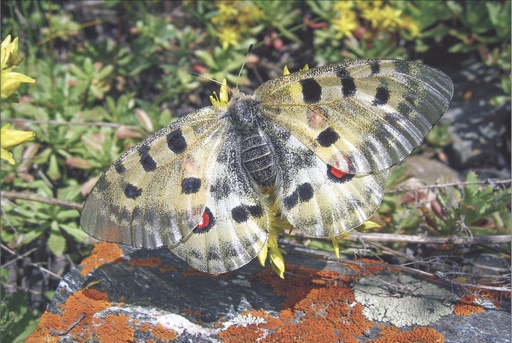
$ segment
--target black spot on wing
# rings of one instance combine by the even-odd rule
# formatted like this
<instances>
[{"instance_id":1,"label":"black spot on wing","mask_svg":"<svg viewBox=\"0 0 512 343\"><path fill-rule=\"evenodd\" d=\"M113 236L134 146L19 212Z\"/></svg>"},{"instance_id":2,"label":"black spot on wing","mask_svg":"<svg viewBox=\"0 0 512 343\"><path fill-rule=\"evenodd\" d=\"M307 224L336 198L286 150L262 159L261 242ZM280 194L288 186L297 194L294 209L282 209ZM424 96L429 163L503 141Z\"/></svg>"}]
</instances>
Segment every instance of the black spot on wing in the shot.
<instances>
[{"instance_id":1,"label":"black spot on wing","mask_svg":"<svg viewBox=\"0 0 512 343\"><path fill-rule=\"evenodd\" d=\"M326 147L328 147L335 143L339 138L339 136L331 127L328 128L321 132L317 138L317 140L321 146Z\"/></svg>"},{"instance_id":2,"label":"black spot on wing","mask_svg":"<svg viewBox=\"0 0 512 343\"><path fill-rule=\"evenodd\" d=\"M135 186L131 184L126 184L124 191L125 196L130 199L135 199L142 194L142 189Z\"/></svg>"},{"instance_id":3,"label":"black spot on wing","mask_svg":"<svg viewBox=\"0 0 512 343\"><path fill-rule=\"evenodd\" d=\"M104 177L102 176L97 182L95 186L96 189L101 192L105 191L110 186L110 182Z\"/></svg>"},{"instance_id":4,"label":"black spot on wing","mask_svg":"<svg viewBox=\"0 0 512 343\"><path fill-rule=\"evenodd\" d=\"M337 76L340 80L342 87L341 92L344 98L345 97L350 97L355 95L356 91L356 86L354 80L350 75L348 71L344 68L340 68L336 73Z\"/></svg>"},{"instance_id":5,"label":"black spot on wing","mask_svg":"<svg viewBox=\"0 0 512 343\"><path fill-rule=\"evenodd\" d=\"M283 199L283 206L288 210L296 206L300 202L306 202L313 198L314 193L314 189L310 183L304 183L299 185L293 193Z\"/></svg>"},{"instance_id":6,"label":"black spot on wing","mask_svg":"<svg viewBox=\"0 0 512 343\"><path fill-rule=\"evenodd\" d=\"M263 214L263 210L262 206L258 205L254 205L252 206L248 206L247 208L252 217L257 217L255 218L262 216Z\"/></svg>"},{"instance_id":7,"label":"black spot on wing","mask_svg":"<svg viewBox=\"0 0 512 343\"><path fill-rule=\"evenodd\" d=\"M306 202L310 200L313 196L314 192L312 185L309 183L302 183L297 189L298 194L301 201Z\"/></svg>"},{"instance_id":8,"label":"black spot on wing","mask_svg":"<svg viewBox=\"0 0 512 343\"><path fill-rule=\"evenodd\" d=\"M380 65L378 61L372 61L370 64L371 71L371 75L374 76L379 74L380 72Z\"/></svg>"},{"instance_id":9,"label":"black spot on wing","mask_svg":"<svg viewBox=\"0 0 512 343\"><path fill-rule=\"evenodd\" d=\"M188 178L184 178L181 185L183 194L194 194L198 192L201 186L201 180L198 178L190 177Z\"/></svg>"},{"instance_id":10,"label":"black spot on wing","mask_svg":"<svg viewBox=\"0 0 512 343\"><path fill-rule=\"evenodd\" d=\"M249 206L241 205L232 209L232 217L235 222L240 223L246 222L249 218L249 216L256 217L260 217L263 213L263 209L261 206L257 205Z\"/></svg>"},{"instance_id":11,"label":"black spot on wing","mask_svg":"<svg viewBox=\"0 0 512 343\"><path fill-rule=\"evenodd\" d=\"M283 199L283 205L286 209L290 209L294 207L298 204L298 195L296 191L293 192L293 193Z\"/></svg>"},{"instance_id":12,"label":"black spot on wing","mask_svg":"<svg viewBox=\"0 0 512 343\"><path fill-rule=\"evenodd\" d=\"M321 99L322 88L316 80L312 78L308 78L306 79L300 80L300 83L302 87L302 93L304 102L310 104L319 102Z\"/></svg>"},{"instance_id":13,"label":"black spot on wing","mask_svg":"<svg viewBox=\"0 0 512 343\"><path fill-rule=\"evenodd\" d=\"M178 154L179 154L185 151L187 147L187 144L185 138L182 133L181 129L172 132L167 135L167 143L169 148L173 153Z\"/></svg>"},{"instance_id":14,"label":"black spot on wing","mask_svg":"<svg viewBox=\"0 0 512 343\"><path fill-rule=\"evenodd\" d=\"M123 174L126 172L126 169L122 162L119 160L114 163L114 168L118 174L122 175Z\"/></svg>"},{"instance_id":15,"label":"black spot on wing","mask_svg":"<svg viewBox=\"0 0 512 343\"><path fill-rule=\"evenodd\" d=\"M381 106L387 104L388 100L389 102L390 95L389 90L385 87L377 87L375 98L372 104L374 106Z\"/></svg>"},{"instance_id":16,"label":"black spot on wing","mask_svg":"<svg viewBox=\"0 0 512 343\"><path fill-rule=\"evenodd\" d=\"M240 223L246 222L249 218L249 214L245 207L243 206L238 206L234 208L233 208L231 212L233 220L235 220L235 222Z\"/></svg>"},{"instance_id":17,"label":"black spot on wing","mask_svg":"<svg viewBox=\"0 0 512 343\"><path fill-rule=\"evenodd\" d=\"M139 155L141 158L140 157L140 162L146 172L154 171L156 169L157 165L155 161L149 154L150 148L147 146L142 145L138 150Z\"/></svg>"}]
</instances>

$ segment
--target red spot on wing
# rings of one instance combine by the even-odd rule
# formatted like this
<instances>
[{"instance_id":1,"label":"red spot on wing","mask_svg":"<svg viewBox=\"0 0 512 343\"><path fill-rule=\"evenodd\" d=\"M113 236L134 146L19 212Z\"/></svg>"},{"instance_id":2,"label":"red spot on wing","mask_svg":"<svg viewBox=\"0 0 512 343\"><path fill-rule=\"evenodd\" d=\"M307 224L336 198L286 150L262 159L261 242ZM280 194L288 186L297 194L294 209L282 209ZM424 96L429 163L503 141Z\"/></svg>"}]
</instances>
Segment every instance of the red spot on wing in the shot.
<instances>
[{"instance_id":1,"label":"red spot on wing","mask_svg":"<svg viewBox=\"0 0 512 343\"><path fill-rule=\"evenodd\" d=\"M332 166L330 171L332 175L339 179L340 179L344 176L348 174L340 170L333 167Z\"/></svg>"},{"instance_id":2,"label":"red spot on wing","mask_svg":"<svg viewBox=\"0 0 512 343\"><path fill-rule=\"evenodd\" d=\"M210 217L206 211L202 214L201 222L197 225L196 229L198 229L200 230L208 226L210 222Z\"/></svg>"}]
</instances>

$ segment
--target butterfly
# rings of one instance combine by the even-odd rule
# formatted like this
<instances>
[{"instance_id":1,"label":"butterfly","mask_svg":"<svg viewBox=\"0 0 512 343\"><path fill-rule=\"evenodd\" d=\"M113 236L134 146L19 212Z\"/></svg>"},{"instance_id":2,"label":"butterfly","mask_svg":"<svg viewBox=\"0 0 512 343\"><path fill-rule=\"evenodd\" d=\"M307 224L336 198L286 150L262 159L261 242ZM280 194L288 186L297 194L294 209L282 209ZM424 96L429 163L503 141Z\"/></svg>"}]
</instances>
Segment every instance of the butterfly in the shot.
<instances>
[{"instance_id":1,"label":"butterfly","mask_svg":"<svg viewBox=\"0 0 512 343\"><path fill-rule=\"evenodd\" d=\"M165 246L196 269L211 273L221 273L237 269L252 260L266 244L273 214L270 210L271 202L278 201L280 216L303 233L315 237L337 236L359 226L371 216L381 202L389 168L403 161L418 146L447 109L453 94L453 82L443 72L425 65L401 60L376 59L337 63L290 74L262 83L252 96L235 90L226 107L214 106L199 109L151 135L123 154L99 179L85 202L81 217L81 227L89 234L99 239L144 248L154 249Z\"/></svg>"}]
</instances>

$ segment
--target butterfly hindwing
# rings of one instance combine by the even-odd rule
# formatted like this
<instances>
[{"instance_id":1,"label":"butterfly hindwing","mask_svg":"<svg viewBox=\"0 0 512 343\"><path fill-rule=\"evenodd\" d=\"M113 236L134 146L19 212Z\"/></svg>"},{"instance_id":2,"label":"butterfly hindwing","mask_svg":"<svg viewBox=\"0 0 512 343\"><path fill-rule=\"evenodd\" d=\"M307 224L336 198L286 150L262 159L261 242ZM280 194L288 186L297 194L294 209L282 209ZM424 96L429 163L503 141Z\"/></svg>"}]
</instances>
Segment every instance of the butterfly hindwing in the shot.
<instances>
[{"instance_id":1,"label":"butterfly hindwing","mask_svg":"<svg viewBox=\"0 0 512 343\"><path fill-rule=\"evenodd\" d=\"M337 236L358 226L367 220L377 208L382 199L387 178L387 171L365 175L341 174L331 166L327 165L295 137L273 124L269 124L266 130L274 146L278 172L280 178L277 182L277 194L281 204L281 213L284 218L300 231L305 234L318 237L326 237Z\"/></svg>"},{"instance_id":2,"label":"butterfly hindwing","mask_svg":"<svg viewBox=\"0 0 512 343\"><path fill-rule=\"evenodd\" d=\"M225 127L219 117L223 112L218 108L208 107L197 111L150 136L126 152L100 177L95 187L89 195L82 211L81 226L89 234L99 239L145 248L156 248L178 242L192 230L199 223L208 199L211 178L205 176L211 173L215 158L225 139Z\"/></svg>"},{"instance_id":3,"label":"butterfly hindwing","mask_svg":"<svg viewBox=\"0 0 512 343\"><path fill-rule=\"evenodd\" d=\"M421 142L447 108L453 92L453 85L449 77L434 68L411 62L396 60L361 60L334 64L290 74L267 82L260 86L255 93L256 100L261 102L260 106L263 116L283 127L323 160L327 164L349 174L368 173L384 170L405 159Z\"/></svg>"},{"instance_id":4,"label":"butterfly hindwing","mask_svg":"<svg viewBox=\"0 0 512 343\"><path fill-rule=\"evenodd\" d=\"M180 242L170 248L174 253L183 259L194 268L211 273L221 273L237 269L252 260L260 251L267 241L269 223L268 210L261 194L253 186L240 164L240 155L238 143L239 137L231 130L227 135L225 142L213 164L211 176L212 180L203 222Z\"/></svg>"}]
</instances>

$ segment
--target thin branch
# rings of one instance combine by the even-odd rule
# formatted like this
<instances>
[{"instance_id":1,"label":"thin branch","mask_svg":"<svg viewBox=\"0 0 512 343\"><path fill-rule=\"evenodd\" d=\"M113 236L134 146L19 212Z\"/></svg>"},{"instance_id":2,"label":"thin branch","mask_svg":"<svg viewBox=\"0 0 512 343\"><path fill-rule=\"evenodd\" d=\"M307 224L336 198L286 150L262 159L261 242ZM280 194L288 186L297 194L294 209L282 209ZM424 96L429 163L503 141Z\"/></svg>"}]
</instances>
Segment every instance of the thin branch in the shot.
<instances>
[{"instance_id":1,"label":"thin branch","mask_svg":"<svg viewBox=\"0 0 512 343\"><path fill-rule=\"evenodd\" d=\"M39 291L36 291L25 287L21 287L16 285L8 284L3 284L3 287L11 289L18 290L25 292L26 292L37 295L44 295L44 293Z\"/></svg>"},{"instance_id":2,"label":"thin branch","mask_svg":"<svg viewBox=\"0 0 512 343\"><path fill-rule=\"evenodd\" d=\"M28 261L23 258L22 259L23 261L29 265L35 268L39 269L60 280L62 279L62 277L43 267L39 265ZM9 249L9 248L2 244L0 244L0 247L4 250L17 257L19 256L17 253Z\"/></svg>"},{"instance_id":3,"label":"thin branch","mask_svg":"<svg viewBox=\"0 0 512 343\"><path fill-rule=\"evenodd\" d=\"M31 249L25 253L21 255L19 255L17 254L16 258L6 263L1 266L3 268L5 268L14 263L18 260L20 259L24 260L24 258L28 256L33 252L37 250L37 248L33 248Z\"/></svg>"},{"instance_id":4,"label":"thin branch","mask_svg":"<svg viewBox=\"0 0 512 343\"><path fill-rule=\"evenodd\" d=\"M40 202L49 204L59 206L66 208L73 209L80 211L82 210L83 204L81 203L73 202L52 198L42 196L32 193L25 193L27 192L22 193L16 192L2 191L1 194L2 197L13 199L21 199Z\"/></svg>"},{"instance_id":5,"label":"thin branch","mask_svg":"<svg viewBox=\"0 0 512 343\"><path fill-rule=\"evenodd\" d=\"M1 121L8 122L16 123L37 124L63 125L68 126L100 126L118 128L128 128L134 130L140 129L140 127L130 125L126 125L114 123L102 122L70 122L66 121L46 120L35 120L16 118L6 118Z\"/></svg>"},{"instance_id":6,"label":"thin branch","mask_svg":"<svg viewBox=\"0 0 512 343\"><path fill-rule=\"evenodd\" d=\"M62 331L58 331L52 328L50 328L50 334L53 336L61 336L65 335L71 331L79 322L85 318L86 314L84 313L82 313L74 322L69 325L67 329Z\"/></svg>"},{"instance_id":7,"label":"thin branch","mask_svg":"<svg viewBox=\"0 0 512 343\"><path fill-rule=\"evenodd\" d=\"M502 180L498 179L490 179L486 180L476 181L461 182L447 183L443 184L429 185L422 187L398 189L393 190L384 192L387 194L394 194L398 193L411 192L420 190L440 188L448 187L453 186L462 186L476 184L507 184L512 182L512 179L506 179Z\"/></svg>"},{"instance_id":8,"label":"thin branch","mask_svg":"<svg viewBox=\"0 0 512 343\"><path fill-rule=\"evenodd\" d=\"M435 237L415 235L382 234L378 233L374 233L368 234L364 233L352 232L348 237L344 237L341 239L345 240L365 242L365 241L372 242L399 242L408 243L431 244L457 244L455 245L489 244L508 243L512 242L512 235L497 235L487 236L465 237L454 236L446 237Z\"/></svg>"},{"instance_id":9,"label":"thin branch","mask_svg":"<svg viewBox=\"0 0 512 343\"><path fill-rule=\"evenodd\" d=\"M340 263L347 264L352 264L364 268L364 266L373 266L382 268L387 269L398 269L402 271L406 272L410 274L415 274L430 278L435 277L442 281L455 285L467 288L468 287L473 287L479 289L492 290L502 292L511 292L510 284L500 287L467 283L462 282L452 279L447 280L441 279L434 274L436 273L426 272L418 269L407 267L400 265L387 265L357 261L344 260ZM332 260L332 258L327 257L326 260Z\"/></svg>"}]
</instances>

